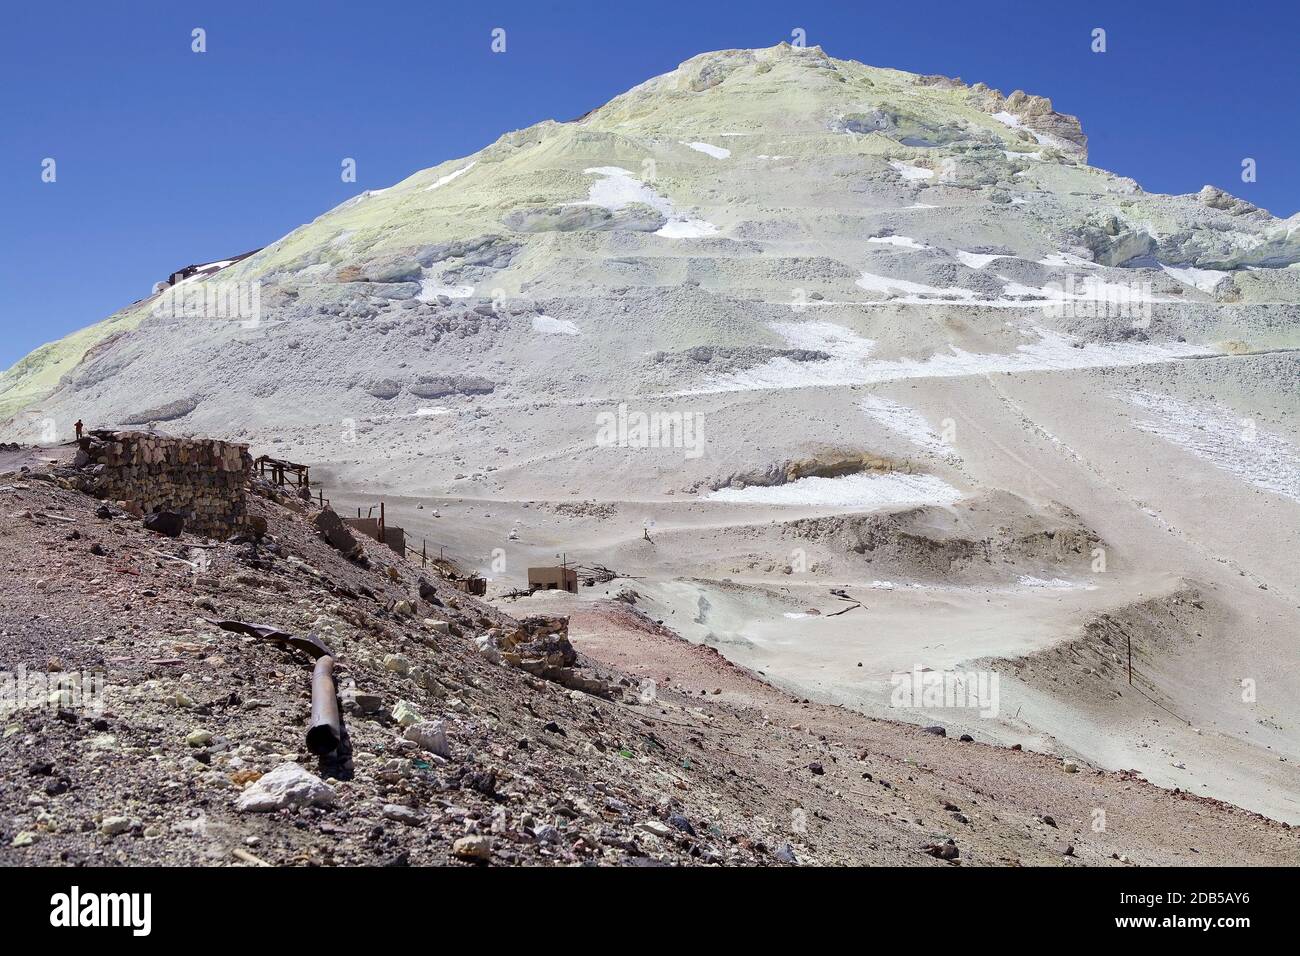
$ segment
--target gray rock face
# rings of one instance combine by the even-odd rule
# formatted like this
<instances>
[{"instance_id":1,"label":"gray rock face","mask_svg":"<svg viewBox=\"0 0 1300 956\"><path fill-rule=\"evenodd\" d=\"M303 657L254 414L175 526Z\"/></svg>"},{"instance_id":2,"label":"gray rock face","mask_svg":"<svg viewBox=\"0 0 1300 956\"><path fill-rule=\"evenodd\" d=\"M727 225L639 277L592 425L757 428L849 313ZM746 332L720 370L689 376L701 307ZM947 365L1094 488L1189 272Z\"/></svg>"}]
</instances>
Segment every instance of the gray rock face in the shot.
<instances>
[{"instance_id":1,"label":"gray rock face","mask_svg":"<svg viewBox=\"0 0 1300 956\"><path fill-rule=\"evenodd\" d=\"M184 417L194 411L199 406L199 400L194 397L186 397L153 407L122 419L122 424L129 425L135 425L175 420Z\"/></svg>"}]
</instances>

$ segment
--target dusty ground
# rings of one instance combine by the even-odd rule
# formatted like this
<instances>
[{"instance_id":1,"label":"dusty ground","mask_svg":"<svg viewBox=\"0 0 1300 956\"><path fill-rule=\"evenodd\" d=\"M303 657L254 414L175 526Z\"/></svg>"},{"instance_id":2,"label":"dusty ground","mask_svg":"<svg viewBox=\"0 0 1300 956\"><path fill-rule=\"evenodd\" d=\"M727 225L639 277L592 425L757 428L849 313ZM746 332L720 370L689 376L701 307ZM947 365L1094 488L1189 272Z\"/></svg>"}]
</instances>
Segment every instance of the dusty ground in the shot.
<instances>
[{"instance_id":1,"label":"dusty ground","mask_svg":"<svg viewBox=\"0 0 1300 956\"><path fill-rule=\"evenodd\" d=\"M467 835L485 837L492 863L949 864L925 850L954 840L959 864L1300 863L1300 838L1288 827L1214 801L1159 789L1130 774L1064 770L1058 757L946 737L790 697L721 657L658 626L624 601L536 597L513 606L516 612L572 611L572 634L585 674L603 676L614 690L608 699L567 689L483 657L473 637L513 626L503 613L437 583L438 608L416 597L418 569L373 546L368 569L344 560L309 528L310 508L253 497L270 530L260 545L160 539L124 515L97 517L100 503L39 477L39 466L0 477L0 622L6 671L101 672L108 686L102 714L49 705L8 711L0 751L0 854L6 863L437 864L457 861L452 844ZM310 665L291 651L209 627L202 616L252 620L322 637L339 653L341 684L382 698L378 714L347 713L352 762L320 763L302 749ZM319 773L337 794L335 804L249 814L235 809L242 789L284 762ZM446 761L408 742L390 714L399 699L446 723L451 755ZM199 550L210 556L199 571L163 555L193 560ZM408 673L388 669L389 654L406 658ZM447 621L454 633L440 634L426 619Z\"/></svg>"}]
</instances>

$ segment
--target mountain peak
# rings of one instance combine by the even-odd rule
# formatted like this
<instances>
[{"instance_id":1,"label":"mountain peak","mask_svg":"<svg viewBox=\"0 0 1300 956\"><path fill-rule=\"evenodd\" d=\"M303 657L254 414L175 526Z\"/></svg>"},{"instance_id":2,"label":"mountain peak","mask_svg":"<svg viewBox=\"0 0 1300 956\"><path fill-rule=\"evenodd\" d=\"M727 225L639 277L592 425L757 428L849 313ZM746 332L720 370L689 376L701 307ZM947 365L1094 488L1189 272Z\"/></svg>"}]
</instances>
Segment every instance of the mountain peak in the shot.
<instances>
[{"instance_id":1,"label":"mountain peak","mask_svg":"<svg viewBox=\"0 0 1300 956\"><path fill-rule=\"evenodd\" d=\"M700 53L572 122L545 121L507 134L474 154L425 169L390 187L364 191L242 261L190 283L256 284L270 329L296 329L294 343L260 364L228 366L229 324L191 325L158 315L156 297L128 307L106 321L37 351L0 378L0 414L95 408L98 420L123 421L163 408L184 409L195 424L240 421L244 401L223 383L252 376L269 395L280 390L280 361L317 384L305 407L379 411L397 397L491 394L500 362L513 368L508 390L529 401L626 387L625 375L597 362L557 385L555 343L521 352L500 341L488 367L476 357L424 350L447 337L562 332L568 347L620 317L635 355L676 354L689 348L782 348L767 324L755 320L799 296L868 311L886 304L964 309L1033 307L1065 280L1061 270L1086 270L1096 289L1139 280L1167 290L1170 302L1289 302L1297 297L1297 270L1270 268L1300 261L1300 231L1216 189L1185 196L1148 195L1131 179L1086 165L1086 140L1076 118L1057 113L1048 98L863 64L783 43L772 47ZM394 355L397 367L342 373L317 367L321 349L351 356L354 339ZM202 372L148 409L136 407L176 354ZM692 364L670 364L636 372L646 387L698 388ZM408 328L416 351L387 335ZM684 325L661 317L680 312L691 317Z\"/></svg>"},{"instance_id":2,"label":"mountain peak","mask_svg":"<svg viewBox=\"0 0 1300 956\"><path fill-rule=\"evenodd\" d=\"M770 48L716 50L692 56L674 69L642 83L586 115L580 121L593 125L625 125L648 129L686 120L693 111L707 111L709 99L728 100L728 107L718 104L719 117L754 128L884 134L903 144L935 148L1000 139L1014 149L1020 144L1046 145L1078 161L1086 161L1086 138L1076 117L1055 112L1050 99L1016 90L1007 96L981 82L969 87L960 80L940 75L920 75L831 57L819 46L801 48L782 42Z\"/></svg>"}]
</instances>

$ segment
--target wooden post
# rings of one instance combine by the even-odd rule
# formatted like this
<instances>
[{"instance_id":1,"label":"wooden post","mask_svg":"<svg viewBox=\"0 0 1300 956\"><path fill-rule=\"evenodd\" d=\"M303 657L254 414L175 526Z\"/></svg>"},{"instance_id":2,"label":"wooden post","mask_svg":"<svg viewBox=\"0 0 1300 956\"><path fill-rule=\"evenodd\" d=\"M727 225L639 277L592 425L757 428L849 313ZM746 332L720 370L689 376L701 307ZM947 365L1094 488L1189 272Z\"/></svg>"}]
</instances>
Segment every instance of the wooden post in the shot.
<instances>
[{"instance_id":1,"label":"wooden post","mask_svg":"<svg viewBox=\"0 0 1300 956\"><path fill-rule=\"evenodd\" d=\"M421 554L422 558L422 567L427 564L427 539L422 539L422 550Z\"/></svg>"},{"instance_id":2,"label":"wooden post","mask_svg":"<svg viewBox=\"0 0 1300 956\"><path fill-rule=\"evenodd\" d=\"M1128 674L1128 682L1131 687L1132 683L1132 660L1131 633L1125 637L1127 637L1127 654L1128 660L1127 664Z\"/></svg>"},{"instance_id":3,"label":"wooden post","mask_svg":"<svg viewBox=\"0 0 1300 956\"><path fill-rule=\"evenodd\" d=\"M381 500L380 504L379 533L379 541L383 543L385 535L385 504Z\"/></svg>"}]
</instances>

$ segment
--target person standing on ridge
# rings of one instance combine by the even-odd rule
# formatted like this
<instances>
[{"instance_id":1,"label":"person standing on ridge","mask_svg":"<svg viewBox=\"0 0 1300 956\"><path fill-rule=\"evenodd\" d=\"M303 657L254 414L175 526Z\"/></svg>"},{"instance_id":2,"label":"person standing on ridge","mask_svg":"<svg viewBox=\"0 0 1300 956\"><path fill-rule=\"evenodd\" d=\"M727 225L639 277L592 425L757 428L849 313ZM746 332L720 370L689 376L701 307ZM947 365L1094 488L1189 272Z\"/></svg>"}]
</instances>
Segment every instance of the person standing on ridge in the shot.
<instances>
[{"instance_id":1,"label":"person standing on ridge","mask_svg":"<svg viewBox=\"0 0 1300 956\"><path fill-rule=\"evenodd\" d=\"M80 440L82 436L83 422L79 419L75 422L74 426L77 440Z\"/></svg>"}]
</instances>

